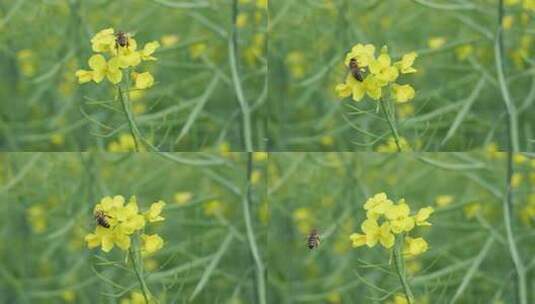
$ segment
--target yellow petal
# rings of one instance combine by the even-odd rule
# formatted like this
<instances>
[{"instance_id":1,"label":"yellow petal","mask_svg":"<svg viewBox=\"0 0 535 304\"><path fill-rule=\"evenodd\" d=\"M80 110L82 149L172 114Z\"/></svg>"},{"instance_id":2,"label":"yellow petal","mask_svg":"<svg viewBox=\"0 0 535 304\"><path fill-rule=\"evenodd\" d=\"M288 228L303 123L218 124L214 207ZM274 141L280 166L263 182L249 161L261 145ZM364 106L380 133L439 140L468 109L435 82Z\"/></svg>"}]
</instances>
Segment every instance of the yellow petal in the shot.
<instances>
[{"instance_id":1,"label":"yellow petal","mask_svg":"<svg viewBox=\"0 0 535 304\"><path fill-rule=\"evenodd\" d=\"M139 53L137 52L130 52L132 53L125 54L118 57L118 66L122 68L134 67L135 66L139 65L141 62L141 57Z\"/></svg>"},{"instance_id":2,"label":"yellow petal","mask_svg":"<svg viewBox=\"0 0 535 304\"><path fill-rule=\"evenodd\" d=\"M99 246L101 242L101 239L95 234L91 233L87 235L86 235L84 239L87 243L88 248L94 248Z\"/></svg>"},{"instance_id":3,"label":"yellow petal","mask_svg":"<svg viewBox=\"0 0 535 304\"><path fill-rule=\"evenodd\" d=\"M79 84L87 83L93 79L93 72L91 71L82 70L78 70L75 75L79 78L78 79Z\"/></svg>"},{"instance_id":4,"label":"yellow petal","mask_svg":"<svg viewBox=\"0 0 535 304\"><path fill-rule=\"evenodd\" d=\"M148 72L143 72L145 73L140 73L136 75L135 80L135 87L138 89L143 89L150 88L154 83L154 79L152 75Z\"/></svg>"},{"instance_id":5,"label":"yellow petal","mask_svg":"<svg viewBox=\"0 0 535 304\"><path fill-rule=\"evenodd\" d=\"M107 234L102 236L102 250L105 252L110 252L114 245L113 238L111 234Z\"/></svg>"},{"instance_id":6,"label":"yellow petal","mask_svg":"<svg viewBox=\"0 0 535 304\"><path fill-rule=\"evenodd\" d=\"M107 69L107 63L104 57L105 56L99 55L101 54L98 54L91 56L88 62L90 68L95 71L102 71Z\"/></svg>"},{"instance_id":7,"label":"yellow petal","mask_svg":"<svg viewBox=\"0 0 535 304\"><path fill-rule=\"evenodd\" d=\"M130 238L125 234L116 233L114 236L114 241L117 246L123 250L127 250L130 248L131 242Z\"/></svg>"},{"instance_id":8,"label":"yellow petal","mask_svg":"<svg viewBox=\"0 0 535 304\"><path fill-rule=\"evenodd\" d=\"M156 49L160 47L160 45L158 41L153 41L146 44L145 44L144 48L142 52L142 59L145 60L155 60L157 59L151 56L156 50Z\"/></svg>"},{"instance_id":9,"label":"yellow petal","mask_svg":"<svg viewBox=\"0 0 535 304\"><path fill-rule=\"evenodd\" d=\"M392 87L392 92L394 96L395 101L399 103L402 103L407 102L411 100L415 97L415 90L409 85L402 85L394 84Z\"/></svg>"},{"instance_id":10,"label":"yellow petal","mask_svg":"<svg viewBox=\"0 0 535 304\"><path fill-rule=\"evenodd\" d=\"M350 235L350 238L352 242L352 247L359 247L367 244L367 242L366 235L357 233L354 233Z\"/></svg>"},{"instance_id":11,"label":"yellow petal","mask_svg":"<svg viewBox=\"0 0 535 304\"><path fill-rule=\"evenodd\" d=\"M117 69L118 70L109 70L106 75L108 79L111 83L116 84L120 83L122 79L122 73L121 71Z\"/></svg>"},{"instance_id":12,"label":"yellow petal","mask_svg":"<svg viewBox=\"0 0 535 304\"><path fill-rule=\"evenodd\" d=\"M350 96L352 92L352 88L349 86L345 84L338 84L335 88L336 95L340 98L344 98Z\"/></svg>"},{"instance_id":13,"label":"yellow petal","mask_svg":"<svg viewBox=\"0 0 535 304\"><path fill-rule=\"evenodd\" d=\"M149 255L154 253L162 248L164 243L162 238L157 234L150 235L142 234L141 238L143 242L142 249L142 254L145 255Z\"/></svg>"}]
</instances>

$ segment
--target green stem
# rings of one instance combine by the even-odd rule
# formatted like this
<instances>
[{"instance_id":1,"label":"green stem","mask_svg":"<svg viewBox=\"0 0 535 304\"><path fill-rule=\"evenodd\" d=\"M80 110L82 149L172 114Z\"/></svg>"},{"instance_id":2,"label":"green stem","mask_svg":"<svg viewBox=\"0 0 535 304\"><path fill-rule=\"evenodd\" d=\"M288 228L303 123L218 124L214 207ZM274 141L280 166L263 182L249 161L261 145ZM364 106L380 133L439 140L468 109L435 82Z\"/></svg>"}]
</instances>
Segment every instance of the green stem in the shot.
<instances>
[{"instance_id":1,"label":"green stem","mask_svg":"<svg viewBox=\"0 0 535 304\"><path fill-rule=\"evenodd\" d=\"M132 137L133 137L135 146L135 151L138 152L140 151L139 140L133 116L129 106L128 87L125 93L123 91L120 85L118 87L119 95L122 107L128 122L130 132Z\"/></svg>"},{"instance_id":2,"label":"green stem","mask_svg":"<svg viewBox=\"0 0 535 304\"><path fill-rule=\"evenodd\" d=\"M382 99L379 102L382 110L388 123L395 141L398 151L398 152L402 152L402 150L399 141L400 143L399 135L395 126L395 124L394 120L389 114L386 107L386 101Z\"/></svg>"},{"instance_id":3,"label":"green stem","mask_svg":"<svg viewBox=\"0 0 535 304\"><path fill-rule=\"evenodd\" d=\"M509 91L505 77L504 39L503 34L503 26L502 28L504 13L504 1L500 0L498 4L498 27L496 37L495 53L497 74L500 89L505 104L507 123L507 129L508 151L518 152L520 148L519 140L518 127L517 110Z\"/></svg>"},{"instance_id":4,"label":"green stem","mask_svg":"<svg viewBox=\"0 0 535 304\"><path fill-rule=\"evenodd\" d=\"M241 83L241 80L239 75L238 58L238 32L236 23L238 14L238 0L233 0L232 5L232 29L231 38L229 42L229 59L232 78L238 100L242 114L243 134L245 145L245 151L252 152L253 148L251 126L251 115L249 105L245 97Z\"/></svg>"},{"instance_id":5,"label":"green stem","mask_svg":"<svg viewBox=\"0 0 535 304\"><path fill-rule=\"evenodd\" d=\"M403 239L401 236L396 242L393 252L395 270L398 276L403 289L404 294L408 304L413 304L413 295L409 285L406 277L404 260L402 255L403 249Z\"/></svg>"},{"instance_id":6,"label":"green stem","mask_svg":"<svg viewBox=\"0 0 535 304\"><path fill-rule=\"evenodd\" d=\"M511 184L511 180L514 173L513 162L513 154L510 150L507 154L507 166L506 189L506 196L503 202L504 221L505 225L508 248L510 252L517 276L518 292L519 304L527 304L528 302L527 298L526 269L521 258L514 238L514 234L512 226L513 194Z\"/></svg>"},{"instance_id":7,"label":"green stem","mask_svg":"<svg viewBox=\"0 0 535 304\"><path fill-rule=\"evenodd\" d=\"M246 191L242 200L242 206L247 236L247 238L252 256L256 266L256 277L258 301L259 304L267 304L267 297L265 285L265 268L258 248L251 218L250 205L252 202L252 185L251 178L253 167L252 152L247 152L247 180Z\"/></svg>"},{"instance_id":8,"label":"green stem","mask_svg":"<svg viewBox=\"0 0 535 304\"><path fill-rule=\"evenodd\" d=\"M140 284L142 293L144 297L146 303L149 303L149 298L150 292L147 286L145 281L143 280L142 273L141 274L142 269L138 267L138 263L137 256L132 246L129 250L129 255L132 262L133 269Z\"/></svg>"}]
</instances>

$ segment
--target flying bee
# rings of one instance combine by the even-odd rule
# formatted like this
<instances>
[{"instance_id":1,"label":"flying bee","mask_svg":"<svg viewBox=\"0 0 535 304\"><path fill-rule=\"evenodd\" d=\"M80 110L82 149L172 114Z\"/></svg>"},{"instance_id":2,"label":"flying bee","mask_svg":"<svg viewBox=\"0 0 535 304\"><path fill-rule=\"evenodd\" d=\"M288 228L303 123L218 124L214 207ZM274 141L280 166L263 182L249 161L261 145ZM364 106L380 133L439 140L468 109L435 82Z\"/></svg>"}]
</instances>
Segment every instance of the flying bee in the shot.
<instances>
[{"instance_id":1,"label":"flying bee","mask_svg":"<svg viewBox=\"0 0 535 304\"><path fill-rule=\"evenodd\" d=\"M359 81L362 82L363 80L363 78L360 67L358 66L358 62L356 58L351 58L349 62L349 70L354 78Z\"/></svg>"},{"instance_id":2,"label":"flying bee","mask_svg":"<svg viewBox=\"0 0 535 304\"><path fill-rule=\"evenodd\" d=\"M115 35L116 39L115 37L116 48L119 49L119 46L124 47L129 47L129 36L127 33L120 31L118 31Z\"/></svg>"},{"instance_id":3,"label":"flying bee","mask_svg":"<svg viewBox=\"0 0 535 304\"><path fill-rule=\"evenodd\" d=\"M96 210L94 213L94 215L97 225L99 225L105 228L110 228L110 225L108 221L109 216L105 214L103 210Z\"/></svg>"},{"instance_id":4,"label":"flying bee","mask_svg":"<svg viewBox=\"0 0 535 304\"><path fill-rule=\"evenodd\" d=\"M307 247L310 249L318 248L320 244L320 237L319 233L317 229L312 229L309 234L307 238Z\"/></svg>"}]
</instances>

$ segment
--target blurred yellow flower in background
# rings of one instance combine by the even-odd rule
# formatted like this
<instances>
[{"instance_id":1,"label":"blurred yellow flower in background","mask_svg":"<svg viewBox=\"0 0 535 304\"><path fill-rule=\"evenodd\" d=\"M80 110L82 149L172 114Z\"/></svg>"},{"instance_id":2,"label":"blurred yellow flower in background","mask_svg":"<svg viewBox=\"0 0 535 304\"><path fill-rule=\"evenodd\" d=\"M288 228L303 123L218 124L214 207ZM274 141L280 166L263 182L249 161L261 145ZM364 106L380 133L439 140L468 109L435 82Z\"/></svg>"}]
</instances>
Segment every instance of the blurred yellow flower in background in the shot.
<instances>
[{"instance_id":1,"label":"blurred yellow flower in background","mask_svg":"<svg viewBox=\"0 0 535 304\"><path fill-rule=\"evenodd\" d=\"M172 34L167 34L169 35L165 35L160 38L161 45L164 47L170 47L175 45L180 41L180 37L178 35Z\"/></svg>"},{"instance_id":2,"label":"blurred yellow flower in background","mask_svg":"<svg viewBox=\"0 0 535 304\"><path fill-rule=\"evenodd\" d=\"M113 141L108 144L108 151L111 152L126 152L135 151L135 143L134 139L131 134L128 134L124 133L120 135L119 134L119 139L117 141Z\"/></svg>"},{"instance_id":3,"label":"blurred yellow flower in background","mask_svg":"<svg viewBox=\"0 0 535 304\"><path fill-rule=\"evenodd\" d=\"M444 207L449 205L453 202L454 198L453 196L449 195L438 195L435 200L435 204L439 207Z\"/></svg>"},{"instance_id":4,"label":"blurred yellow flower in background","mask_svg":"<svg viewBox=\"0 0 535 304\"><path fill-rule=\"evenodd\" d=\"M215 216L222 213L224 208L222 203L218 200L212 200L203 204L203 210L205 215L210 216Z\"/></svg>"},{"instance_id":5,"label":"blurred yellow flower in background","mask_svg":"<svg viewBox=\"0 0 535 304\"><path fill-rule=\"evenodd\" d=\"M194 195L190 192L176 192L174 195L174 202L179 205L185 205L190 202L193 196Z\"/></svg>"},{"instance_id":6,"label":"blurred yellow flower in background","mask_svg":"<svg viewBox=\"0 0 535 304\"><path fill-rule=\"evenodd\" d=\"M446 38L442 37L433 37L428 40L428 47L431 49L438 49L442 47L446 42Z\"/></svg>"},{"instance_id":7,"label":"blurred yellow flower in background","mask_svg":"<svg viewBox=\"0 0 535 304\"><path fill-rule=\"evenodd\" d=\"M37 63L35 55L33 51L29 49L24 49L17 52L17 59L20 71L21 71L22 75L26 76L27 77L31 77L35 75L37 71L36 63L37 65Z\"/></svg>"},{"instance_id":8,"label":"blurred yellow flower in background","mask_svg":"<svg viewBox=\"0 0 535 304\"><path fill-rule=\"evenodd\" d=\"M26 210L26 215L28 223L29 222L32 229L34 233L41 233L45 231L47 227L47 224L46 211L43 205L35 205L30 207Z\"/></svg>"}]
</instances>

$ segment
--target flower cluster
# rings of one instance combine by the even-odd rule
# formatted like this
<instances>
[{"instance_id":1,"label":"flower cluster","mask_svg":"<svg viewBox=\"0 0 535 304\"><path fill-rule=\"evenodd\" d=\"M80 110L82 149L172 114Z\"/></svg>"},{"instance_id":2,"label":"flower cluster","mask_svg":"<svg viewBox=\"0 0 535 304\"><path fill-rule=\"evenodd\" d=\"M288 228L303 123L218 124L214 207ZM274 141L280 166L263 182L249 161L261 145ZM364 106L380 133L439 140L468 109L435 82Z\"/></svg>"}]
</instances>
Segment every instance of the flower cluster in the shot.
<instances>
[{"instance_id":1,"label":"flower cluster","mask_svg":"<svg viewBox=\"0 0 535 304\"><path fill-rule=\"evenodd\" d=\"M425 252L428 248L427 242L421 237L415 238L409 237L408 233L413 230L416 226L429 226L432 224L427 221L429 217L434 211L432 207L421 208L416 214L412 215L409 205L402 199L396 203L390 200L385 193L379 193L368 199L364 205L367 217L362 224L361 227L363 234L358 233L354 233L350 235L354 247L359 247L365 245L369 247L374 247L378 242L387 249L392 247L395 243L396 235L404 235L404 254L408 256L416 256Z\"/></svg>"},{"instance_id":2,"label":"flower cluster","mask_svg":"<svg viewBox=\"0 0 535 304\"><path fill-rule=\"evenodd\" d=\"M121 82L123 78L123 70L137 67L143 61L153 61L157 59L152 55L160 45L158 41L150 42L144 45L143 49L137 51L137 44L136 40L127 34L120 32L115 32L113 28L108 28L99 32L91 39L92 49L96 54L92 55L88 60L88 64L91 70L80 70L76 71L76 75L80 84L92 81L96 83L101 83L106 77L112 84L117 84ZM154 82L153 76L148 72L139 73L132 70L131 77L137 89L145 89L151 87ZM120 41L120 36L125 36L125 41ZM105 55L110 58L107 59Z\"/></svg>"},{"instance_id":3,"label":"flower cluster","mask_svg":"<svg viewBox=\"0 0 535 304\"><path fill-rule=\"evenodd\" d=\"M159 201L152 204L146 212L140 213L137 203L136 197L132 196L126 204L123 196L118 195L113 197L105 197L95 206L94 210L95 214L101 218L100 225L98 220L94 233L90 233L85 236L85 240L89 248L101 247L104 252L109 252L115 245L123 250L128 250L131 245L131 236L137 232L142 232L145 227L146 223L152 223L165 220L161 215L162 210L165 205L164 201ZM148 235L143 233L141 235L142 247L141 249L142 255L149 255L157 251L163 247L163 239L157 234ZM102 221L107 225L101 225Z\"/></svg>"},{"instance_id":4,"label":"flower cluster","mask_svg":"<svg viewBox=\"0 0 535 304\"><path fill-rule=\"evenodd\" d=\"M412 100L415 96L415 91L413 87L408 84L403 85L395 83L401 74L408 74L417 72L412 66L418 54L413 52L403 55L401 60L392 64L392 60L388 52L388 48L384 45L378 57L375 56L375 46L370 44L356 44L346 56L344 63L346 67L350 68L351 60L355 60L359 70L365 76L362 81L357 80L353 73L348 73L345 83L336 85L335 91L339 97L344 98L352 95L353 100L360 101L367 95L374 100L380 100L384 95L384 89L390 89L391 95L394 100L399 103L404 103Z\"/></svg>"}]
</instances>

